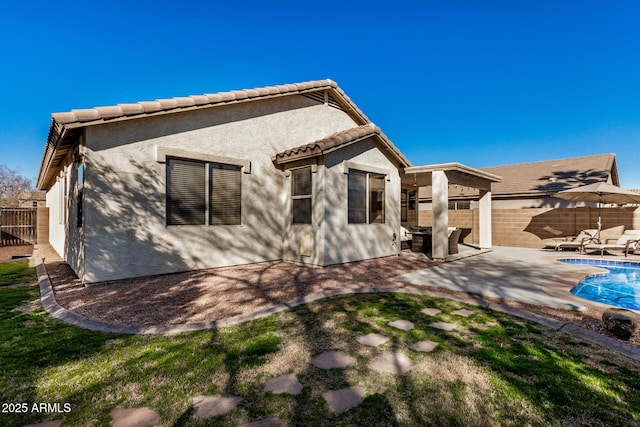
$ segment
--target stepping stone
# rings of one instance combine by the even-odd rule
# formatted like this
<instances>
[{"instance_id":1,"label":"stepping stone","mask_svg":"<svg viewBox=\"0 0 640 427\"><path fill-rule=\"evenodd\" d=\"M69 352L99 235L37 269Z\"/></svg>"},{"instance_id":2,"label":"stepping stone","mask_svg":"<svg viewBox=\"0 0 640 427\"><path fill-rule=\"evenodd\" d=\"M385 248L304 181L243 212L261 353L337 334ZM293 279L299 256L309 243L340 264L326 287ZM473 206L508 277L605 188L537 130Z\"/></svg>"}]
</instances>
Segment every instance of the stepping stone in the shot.
<instances>
[{"instance_id":1,"label":"stepping stone","mask_svg":"<svg viewBox=\"0 0 640 427\"><path fill-rule=\"evenodd\" d=\"M429 326L446 331L451 331L457 328L457 324L453 323L439 322L434 322L429 325Z\"/></svg>"},{"instance_id":2,"label":"stepping stone","mask_svg":"<svg viewBox=\"0 0 640 427\"><path fill-rule=\"evenodd\" d=\"M22 427L60 427L62 423L62 420L51 420L53 421L48 421L40 423L34 424L25 425Z\"/></svg>"},{"instance_id":3,"label":"stepping stone","mask_svg":"<svg viewBox=\"0 0 640 427\"><path fill-rule=\"evenodd\" d=\"M441 311L441 310L434 308L427 308L420 311L424 314L430 316L434 316L442 312Z\"/></svg>"},{"instance_id":4,"label":"stepping stone","mask_svg":"<svg viewBox=\"0 0 640 427\"><path fill-rule=\"evenodd\" d=\"M311 363L315 366L321 369L325 369L342 368L351 366L355 365L356 361L354 358L342 352L336 351L328 351L319 355L312 359Z\"/></svg>"},{"instance_id":5,"label":"stepping stone","mask_svg":"<svg viewBox=\"0 0 640 427\"><path fill-rule=\"evenodd\" d=\"M381 334L371 333L366 335L365 335L358 338L358 342L364 345L376 347L386 342L391 338Z\"/></svg>"},{"instance_id":6,"label":"stepping stone","mask_svg":"<svg viewBox=\"0 0 640 427\"><path fill-rule=\"evenodd\" d=\"M301 393L302 388L302 384L296 378L295 374L288 374L275 378L271 380L266 383L264 391L266 392L270 392L274 394L280 394L287 393L293 395L297 395Z\"/></svg>"},{"instance_id":7,"label":"stepping stone","mask_svg":"<svg viewBox=\"0 0 640 427\"><path fill-rule=\"evenodd\" d=\"M116 427L145 427L153 425L160 421L160 417L157 412L145 407L141 408L119 408L117 407L110 412L111 419L111 426Z\"/></svg>"},{"instance_id":8,"label":"stepping stone","mask_svg":"<svg viewBox=\"0 0 640 427\"><path fill-rule=\"evenodd\" d=\"M469 317L470 315L474 314L474 311L469 310L465 309L460 309L462 310L457 310L452 312L451 314L464 317Z\"/></svg>"},{"instance_id":9,"label":"stepping stone","mask_svg":"<svg viewBox=\"0 0 640 427\"><path fill-rule=\"evenodd\" d=\"M268 418L240 425L239 427L286 427L285 423L281 420L277 418Z\"/></svg>"},{"instance_id":10,"label":"stepping stone","mask_svg":"<svg viewBox=\"0 0 640 427\"><path fill-rule=\"evenodd\" d=\"M384 372L396 375L401 375L412 369L414 365L407 357L400 353L388 353L380 356L373 360L369 365L370 368L379 372Z\"/></svg>"},{"instance_id":11,"label":"stepping stone","mask_svg":"<svg viewBox=\"0 0 640 427\"><path fill-rule=\"evenodd\" d=\"M392 327L406 331L413 329L414 325L412 322L405 320L398 320L388 323L388 325L392 326Z\"/></svg>"},{"instance_id":12,"label":"stepping stone","mask_svg":"<svg viewBox=\"0 0 640 427\"><path fill-rule=\"evenodd\" d=\"M197 420L203 420L228 413L235 409L242 399L242 398L236 396L232 397L212 396L197 396L192 398L192 402L194 410L193 417Z\"/></svg>"},{"instance_id":13,"label":"stepping stone","mask_svg":"<svg viewBox=\"0 0 640 427\"><path fill-rule=\"evenodd\" d=\"M365 399L365 389L359 386L352 387L326 392L322 394L322 395L328 405L330 410L335 413L342 413L360 404Z\"/></svg>"},{"instance_id":14,"label":"stepping stone","mask_svg":"<svg viewBox=\"0 0 640 427\"><path fill-rule=\"evenodd\" d=\"M438 345L438 343L430 341L422 341L413 344L409 348L416 351L425 352L430 352L435 349Z\"/></svg>"}]
</instances>

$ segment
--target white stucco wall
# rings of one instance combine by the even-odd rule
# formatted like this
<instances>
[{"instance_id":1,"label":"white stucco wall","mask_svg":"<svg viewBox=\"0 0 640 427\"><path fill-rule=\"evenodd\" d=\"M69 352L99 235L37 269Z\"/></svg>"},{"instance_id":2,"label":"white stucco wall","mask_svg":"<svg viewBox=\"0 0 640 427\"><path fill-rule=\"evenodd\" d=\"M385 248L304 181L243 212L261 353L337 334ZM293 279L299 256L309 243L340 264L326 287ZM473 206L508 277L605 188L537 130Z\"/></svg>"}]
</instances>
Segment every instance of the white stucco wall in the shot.
<instances>
[{"instance_id":1,"label":"white stucco wall","mask_svg":"<svg viewBox=\"0 0 640 427\"><path fill-rule=\"evenodd\" d=\"M278 152L322 138L332 133L354 127L356 123L344 112L298 95L275 99L120 122L88 127L86 131L84 207L85 211L84 253L86 261L84 280L88 283L131 277L283 259L284 250L287 195L285 174L273 165L271 157ZM166 164L155 161L155 146L239 158L251 162L251 174L242 174L242 226L167 226L165 218L165 192Z\"/></svg>"},{"instance_id":2,"label":"white stucco wall","mask_svg":"<svg viewBox=\"0 0 640 427\"><path fill-rule=\"evenodd\" d=\"M77 226L77 174L76 165L68 158L55 183L46 194L46 205L49 209L49 242L53 248L69 265L81 280L84 274L83 229Z\"/></svg>"},{"instance_id":3,"label":"white stucco wall","mask_svg":"<svg viewBox=\"0 0 640 427\"><path fill-rule=\"evenodd\" d=\"M329 154L325 157L325 181L324 228L325 242L324 265L395 255L398 251L399 238L394 243L393 234L399 237L400 228L400 176L397 168L383 152L379 150L372 138ZM385 184L385 224L348 224L348 176L345 172L343 160L362 165L358 170L367 171L369 166L375 172L380 169L388 172Z\"/></svg>"}]
</instances>

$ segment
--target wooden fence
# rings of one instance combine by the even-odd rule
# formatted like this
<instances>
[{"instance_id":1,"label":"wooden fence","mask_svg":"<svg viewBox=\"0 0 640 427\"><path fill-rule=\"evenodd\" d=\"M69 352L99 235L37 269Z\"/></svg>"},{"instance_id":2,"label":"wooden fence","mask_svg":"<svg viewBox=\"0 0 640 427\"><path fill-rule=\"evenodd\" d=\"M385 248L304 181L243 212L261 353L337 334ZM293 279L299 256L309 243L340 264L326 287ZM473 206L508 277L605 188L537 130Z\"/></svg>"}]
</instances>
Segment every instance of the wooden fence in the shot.
<instances>
[{"instance_id":1,"label":"wooden fence","mask_svg":"<svg viewBox=\"0 0 640 427\"><path fill-rule=\"evenodd\" d=\"M37 243L37 208L0 208L0 246L9 246L31 244Z\"/></svg>"}]
</instances>

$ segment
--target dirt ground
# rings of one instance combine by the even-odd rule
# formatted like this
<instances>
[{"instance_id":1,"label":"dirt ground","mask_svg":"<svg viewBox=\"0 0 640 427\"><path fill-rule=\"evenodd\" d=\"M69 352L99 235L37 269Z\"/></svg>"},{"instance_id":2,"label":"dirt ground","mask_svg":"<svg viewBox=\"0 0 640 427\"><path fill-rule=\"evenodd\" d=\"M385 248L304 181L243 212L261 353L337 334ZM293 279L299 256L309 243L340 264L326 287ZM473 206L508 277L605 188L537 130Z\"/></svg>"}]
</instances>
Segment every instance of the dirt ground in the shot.
<instances>
[{"instance_id":1,"label":"dirt ground","mask_svg":"<svg viewBox=\"0 0 640 427\"><path fill-rule=\"evenodd\" d=\"M33 252L33 245L22 245L18 246L0 246L0 262L13 260L14 257L30 257Z\"/></svg>"},{"instance_id":2,"label":"dirt ground","mask_svg":"<svg viewBox=\"0 0 640 427\"><path fill-rule=\"evenodd\" d=\"M115 324L138 324L147 325L174 324L212 321L253 312L262 308L315 293L340 289L371 288L380 287L398 289L428 290L435 296L470 297L466 293L415 285L389 280L395 276L436 265L438 263L393 257L369 260L321 268L312 268L284 262L277 262L211 269L133 279L83 286L70 268L49 246L39 245L39 251L44 260L59 304L83 316ZM471 295L475 300L498 303L576 325L613 338L601 325L602 310L574 311L549 308ZM628 342L640 348L640 336L636 334Z\"/></svg>"}]
</instances>

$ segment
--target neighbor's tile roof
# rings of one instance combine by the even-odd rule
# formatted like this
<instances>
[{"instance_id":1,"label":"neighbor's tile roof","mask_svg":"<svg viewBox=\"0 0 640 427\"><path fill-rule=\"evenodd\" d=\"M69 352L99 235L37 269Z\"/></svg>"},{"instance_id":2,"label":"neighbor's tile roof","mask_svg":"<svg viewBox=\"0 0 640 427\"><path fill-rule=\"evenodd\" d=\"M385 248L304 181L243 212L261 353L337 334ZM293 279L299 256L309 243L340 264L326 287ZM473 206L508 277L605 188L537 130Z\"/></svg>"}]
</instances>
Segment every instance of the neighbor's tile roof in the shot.
<instances>
[{"instance_id":1,"label":"neighbor's tile roof","mask_svg":"<svg viewBox=\"0 0 640 427\"><path fill-rule=\"evenodd\" d=\"M502 177L502 182L492 183L492 198L504 198L522 196L540 196L549 195L567 189L602 181L606 182L610 176L613 184L619 185L615 154L601 154L596 155L534 162L483 168L479 169ZM451 198L470 196L477 194L477 190L455 186L451 186L448 193ZM422 187L420 193L420 197L427 198L431 197L430 187Z\"/></svg>"},{"instance_id":2,"label":"neighbor's tile roof","mask_svg":"<svg viewBox=\"0 0 640 427\"><path fill-rule=\"evenodd\" d=\"M370 137L376 137L390 152L403 167L411 166L410 162L375 124L368 123L357 127L334 133L322 139L284 151L275 155L273 159L275 163L279 164L322 155Z\"/></svg>"},{"instance_id":3,"label":"neighbor's tile roof","mask_svg":"<svg viewBox=\"0 0 640 427\"><path fill-rule=\"evenodd\" d=\"M361 118L365 124L368 120L362 112L338 86L335 82L329 79L298 83L222 92L212 94L196 95L151 101L145 101L128 104L120 104L113 106L106 106L87 109L75 109L68 112L52 113L53 122L63 125L68 125L78 123L86 124L97 121L101 122L121 118L135 118L160 113L181 111L217 105L243 102L251 100L264 99L329 89L336 91L345 102L351 111Z\"/></svg>"}]
</instances>

